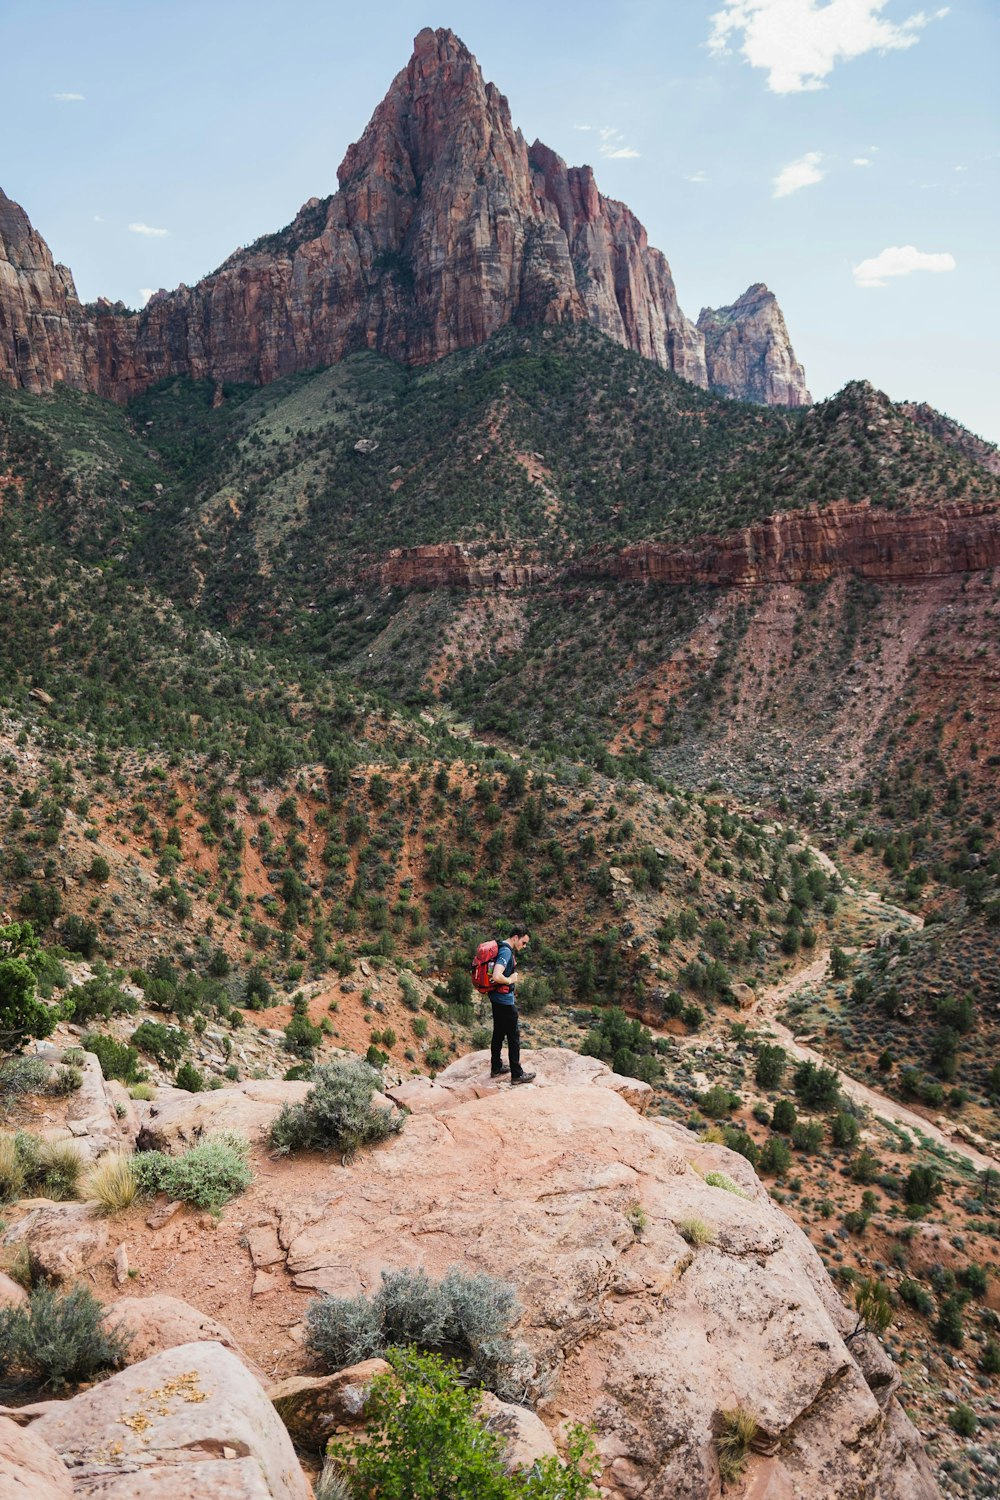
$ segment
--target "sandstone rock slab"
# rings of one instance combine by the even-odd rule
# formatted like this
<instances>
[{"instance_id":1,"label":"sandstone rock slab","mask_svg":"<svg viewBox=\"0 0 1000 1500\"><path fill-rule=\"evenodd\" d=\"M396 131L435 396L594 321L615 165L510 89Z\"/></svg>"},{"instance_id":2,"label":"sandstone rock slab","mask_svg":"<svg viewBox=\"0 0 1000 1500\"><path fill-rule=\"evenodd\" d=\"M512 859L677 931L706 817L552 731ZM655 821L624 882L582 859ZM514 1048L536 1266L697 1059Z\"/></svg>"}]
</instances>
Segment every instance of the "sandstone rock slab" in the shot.
<instances>
[{"instance_id":1,"label":"sandstone rock slab","mask_svg":"<svg viewBox=\"0 0 1000 1500\"><path fill-rule=\"evenodd\" d=\"M311 1494L288 1435L258 1382L235 1355L214 1341L169 1348L62 1403L33 1423L31 1434L51 1446L73 1473L76 1500L131 1500L138 1496L172 1500L310 1500Z\"/></svg>"},{"instance_id":2,"label":"sandstone rock slab","mask_svg":"<svg viewBox=\"0 0 1000 1500\"><path fill-rule=\"evenodd\" d=\"M69 1471L56 1452L35 1433L16 1424L7 1417L0 1415L0 1495L5 1500L72 1500L74 1490Z\"/></svg>"},{"instance_id":3,"label":"sandstone rock slab","mask_svg":"<svg viewBox=\"0 0 1000 1500\"><path fill-rule=\"evenodd\" d=\"M200 1341L208 1341L218 1343L237 1356L259 1381L265 1380L263 1372L244 1352L227 1327L182 1299L163 1294L149 1296L122 1297L109 1305L106 1316L109 1322L120 1321L131 1336L128 1357L130 1364L136 1364L170 1348Z\"/></svg>"},{"instance_id":4,"label":"sandstone rock slab","mask_svg":"<svg viewBox=\"0 0 1000 1500\"><path fill-rule=\"evenodd\" d=\"M311 1086L305 1081L250 1080L234 1087L194 1094L174 1095L164 1102L152 1101L146 1109L138 1140L139 1150L154 1149L177 1153L189 1148L209 1134L223 1129L239 1132L254 1142L264 1135L285 1104L296 1104L304 1099Z\"/></svg>"}]
</instances>

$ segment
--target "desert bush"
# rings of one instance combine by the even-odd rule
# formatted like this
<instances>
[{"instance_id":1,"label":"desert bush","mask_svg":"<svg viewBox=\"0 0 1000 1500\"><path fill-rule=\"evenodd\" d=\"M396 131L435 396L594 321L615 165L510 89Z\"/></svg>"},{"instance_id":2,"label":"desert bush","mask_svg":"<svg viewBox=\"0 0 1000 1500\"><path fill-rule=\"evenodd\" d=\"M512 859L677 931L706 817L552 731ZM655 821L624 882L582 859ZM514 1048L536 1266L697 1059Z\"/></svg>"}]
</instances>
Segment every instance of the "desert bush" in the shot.
<instances>
[{"instance_id":1,"label":"desert bush","mask_svg":"<svg viewBox=\"0 0 1000 1500\"><path fill-rule=\"evenodd\" d=\"M745 1407L738 1405L732 1408L721 1410L719 1419L720 1427L716 1442L721 1477L727 1482L734 1481L742 1474L746 1459L758 1430L757 1420Z\"/></svg>"},{"instance_id":2,"label":"desert bush","mask_svg":"<svg viewBox=\"0 0 1000 1500\"><path fill-rule=\"evenodd\" d=\"M130 1097L134 1100L151 1101L155 1096L156 1091L154 1086L147 1082L132 1085L129 1091Z\"/></svg>"},{"instance_id":3,"label":"desert bush","mask_svg":"<svg viewBox=\"0 0 1000 1500\"><path fill-rule=\"evenodd\" d=\"M114 1216L127 1210L136 1199L139 1191L132 1155L121 1152L106 1154L92 1169L85 1180L84 1190L87 1198L97 1200L100 1214Z\"/></svg>"},{"instance_id":4,"label":"desert bush","mask_svg":"<svg viewBox=\"0 0 1000 1500\"><path fill-rule=\"evenodd\" d=\"M808 1153L814 1153L818 1152L822 1144L824 1136L824 1130L822 1122L817 1120L800 1120L794 1126L792 1132L792 1142L796 1149Z\"/></svg>"},{"instance_id":5,"label":"desert bush","mask_svg":"<svg viewBox=\"0 0 1000 1500\"><path fill-rule=\"evenodd\" d=\"M935 1336L942 1342L954 1348L961 1348L964 1342L963 1299L960 1295L952 1294L941 1299L938 1310L938 1316L934 1326Z\"/></svg>"},{"instance_id":6,"label":"desert bush","mask_svg":"<svg viewBox=\"0 0 1000 1500\"><path fill-rule=\"evenodd\" d=\"M784 1177L790 1169L792 1160L789 1145L783 1137L775 1135L771 1135L762 1150L759 1160L759 1169L762 1173L774 1175L778 1177Z\"/></svg>"},{"instance_id":7,"label":"desert bush","mask_svg":"<svg viewBox=\"0 0 1000 1500\"><path fill-rule=\"evenodd\" d=\"M843 1149L850 1149L856 1144L860 1129L857 1119L846 1111L840 1111L833 1119L831 1126L831 1132L833 1143L836 1147Z\"/></svg>"},{"instance_id":8,"label":"desert bush","mask_svg":"<svg viewBox=\"0 0 1000 1500\"><path fill-rule=\"evenodd\" d=\"M176 1086L193 1093L204 1091L205 1087L205 1076L188 1060L181 1064L176 1073L175 1078Z\"/></svg>"},{"instance_id":9,"label":"desert bush","mask_svg":"<svg viewBox=\"0 0 1000 1500\"><path fill-rule=\"evenodd\" d=\"M235 1132L217 1132L176 1158L157 1151L140 1153L131 1160L139 1192L149 1195L163 1190L171 1197L217 1213L228 1201L248 1187L252 1179L252 1170L248 1161L249 1143Z\"/></svg>"},{"instance_id":10,"label":"desert bush","mask_svg":"<svg viewBox=\"0 0 1000 1500\"><path fill-rule=\"evenodd\" d=\"M772 1127L775 1131L787 1134L793 1130L797 1121L797 1111L793 1101L786 1098L781 1098L775 1104L772 1115Z\"/></svg>"},{"instance_id":11,"label":"desert bush","mask_svg":"<svg viewBox=\"0 0 1000 1500\"><path fill-rule=\"evenodd\" d=\"M77 1066L61 1066L56 1071L51 1084L51 1091L58 1096L67 1096L77 1091L82 1087L83 1079L83 1071Z\"/></svg>"},{"instance_id":12,"label":"desert bush","mask_svg":"<svg viewBox=\"0 0 1000 1500\"><path fill-rule=\"evenodd\" d=\"M683 1239L690 1245L697 1247L713 1244L716 1237L714 1229L699 1217L687 1217L677 1222L676 1226Z\"/></svg>"},{"instance_id":13,"label":"desert bush","mask_svg":"<svg viewBox=\"0 0 1000 1500\"><path fill-rule=\"evenodd\" d=\"M493 1389L504 1390L518 1352L508 1333L519 1312L514 1286L486 1274L470 1274L454 1267L439 1281L432 1281L423 1270L384 1271L382 1285L371 1302L363 1297L347 1299L329 1297L312 1302L307 1312L307 1346L325 1367L335 1370L385 1351L395 1345L412 1345L425 1351L442 1351L458 1357L471 1366L478 1380Z\"/></svg>"},{"instance_id":14,"label":"desert bush","mask_svg":"<svg viewBox=\"0 0 1000 1500\"><path fill-rule=\"evenodd\" d=\"M477 1393L464 1387L455 1371L438 1356L409 1349L389 1351L393 1374L375 1377L368 1398L368 1423L364 1441L332 1443L329 1451L333 1463L350 1482L346 1493L358 1496L378 1496L380 1500L452 1500L469 1496L479 1500L585 1500L595 1494L592 1482L599 1470L591 1439L584 1429L574 1426L568 1433L566 1465L555 1458L540 1459L527 1471L508 1472L503 1461L503 1438L484 1427L476 1417ZM339 1500L346 1490L332 1489L333 1500Z\"/></svg>"},{"instance_id":15,"label":"desert bush","mask_svg":"<svg viewBox=\"0 0 1000 1500\"><path fill-rule=\"evenodd\" d=\"M40 1094L46 1089L49 1073L49 1066L39 1058L23 1057L10 1057L0 1065L0 1103L6 1104L26 1094Z\"/></svg>"},{"instance_id":16,"label":"desert bush","mask_svg":"<svg viewBox=\"0 0 1000 1500\"><path fill-rule=\"evenodd\" d=\"M8 1377L28 1385L60 1389L68 1385L89 1380L125 1365L130 1339L121 1324L106 1325L103 1305L83 1286L61 1296L48 1287L39 1287L31 1293L29 1304L0 1309L0 1366Z\"/></svg>"},{"instance_id":17,"label":"desert bush","mask_svg":"<svg viewBox=\"0 0 1000 1500\"><path fill-rule=\"evenodd\" d=\"M316 1070L314 1086L301 1104L284 1106L271 1128L271 1143L279 1152L286 1153L299 1149L336 1150L350 1156L361 1146L382 1140L402 1129L403 1116L387 1108L373 1107L372 1098L382 1082L375 1070L362 1061L337 1061L328 1063Z\"/></svg>"},{"instance_id":18,"label":"desert bush","mask_svg":"<svg viewBox=\"0 0 1000 1500\"><path fill-rule=\"evenodd\" d=\"M910 1170L904 1185L904 1195L906 1203L914 1205L932 1205L940 1194L942 1188L941 1177L933 1167L918 1164Z\"/></svg>"},{"instance_id":19,"label":"desert bush","mask_svg":"<svg viewBox=\"0 0 1000 1500\"><path fill-rule=\"evenodd\" d=\"M0 1203L14 1202L22 1196L25 1184L25 1173L14 1134L0 1134Z\"/></svg>"},{"instance_id":20,"label":"desert bush","mask_svg":"<svg viewBox=\"0 0 1000 1500\"><path fill-rule=\"evenodd\" d=\"M104 1077L118 1079L127 1085L144 1081L145 1075L139 1064L139 1055L135 1048L120 1042L106 1034L90 1032L83 1039L84 1049L97 1056Z\"/></svg>"},{"instance_id":21,"label":"desert bush","mask_svg":"<svg viewBox=\"0 0 1000 1500\"><path fill-rule=\"evenodd\" d=\"M58 1201L71 1199L77 1196L84 1163L79 1147L71 1140L39 1141L35 1155L35 1165L30 1175L32 1184L37 1184L48 1198Z\"/></svg>"}]
</instances>

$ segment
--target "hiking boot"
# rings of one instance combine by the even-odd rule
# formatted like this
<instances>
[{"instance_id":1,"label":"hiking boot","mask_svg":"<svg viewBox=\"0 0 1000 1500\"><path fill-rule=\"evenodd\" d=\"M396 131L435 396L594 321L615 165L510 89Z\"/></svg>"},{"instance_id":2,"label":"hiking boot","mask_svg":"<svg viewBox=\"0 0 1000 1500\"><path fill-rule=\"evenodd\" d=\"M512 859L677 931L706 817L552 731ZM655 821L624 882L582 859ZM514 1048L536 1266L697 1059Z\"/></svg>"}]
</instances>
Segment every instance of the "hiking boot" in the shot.
<instances>
[{"instance_id":1,"label":"hiking boot","mask_svg":"<svg viewBox=\"0 0 1000 1500\"><path fill-rule=\"evenodd\" d=\"M537 1076L535 1072L522 1072L517 1075L511 1077L511 1086L529 1083L534 1080Z\"/></svg>"},{"instance_id":2,"label":"hiking boot","mask_svg":"<svg viewBox=\"0 0 1000 1500\"><path fill-rule=\"evenodd\" d=\"M508 1074L510 1070L509 1066L503 1065L500 1067L495 1069L491 1068L490 1076L494 1078Z\"/></svg>"}]
</instances>

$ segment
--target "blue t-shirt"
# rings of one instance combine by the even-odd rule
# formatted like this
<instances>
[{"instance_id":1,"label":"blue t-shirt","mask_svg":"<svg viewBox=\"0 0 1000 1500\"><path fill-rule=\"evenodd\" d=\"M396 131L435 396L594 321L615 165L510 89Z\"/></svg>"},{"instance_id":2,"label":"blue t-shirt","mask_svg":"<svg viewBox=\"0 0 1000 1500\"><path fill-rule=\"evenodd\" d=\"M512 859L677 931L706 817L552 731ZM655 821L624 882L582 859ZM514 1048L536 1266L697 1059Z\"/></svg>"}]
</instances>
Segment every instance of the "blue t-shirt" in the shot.
<instances>
[{"instance_id":1,"label":"blue t-shirt","mask_svg":"<svg viewBox=\"0 0 1000 1500\"><path fill-rule=\"evenodd\" d=\"M516 968L516 959L512 948L509 942L504 941L499 944L497 955L493 965L494 971L497 964L503 964L506 977L512 975ZM499 991L491 986L488 996L491 1000L512 1005L516 1003L513 991Z\"/></svg>"}]
</instances>

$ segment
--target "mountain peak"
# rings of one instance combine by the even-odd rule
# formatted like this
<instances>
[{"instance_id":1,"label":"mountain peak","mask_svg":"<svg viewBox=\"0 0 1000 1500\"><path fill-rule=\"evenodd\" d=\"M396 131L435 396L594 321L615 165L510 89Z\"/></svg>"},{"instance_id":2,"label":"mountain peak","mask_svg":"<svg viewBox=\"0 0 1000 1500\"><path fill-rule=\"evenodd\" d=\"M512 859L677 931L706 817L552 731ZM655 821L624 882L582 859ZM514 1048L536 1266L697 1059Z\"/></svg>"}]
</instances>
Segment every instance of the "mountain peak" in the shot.
<instances>
[{"instance_id":1,"label":"mountain peak","mask_svg":"<svg viewBox=\"0 0 1000 1500\"><path fill-rule=\"evenodd\" d=\"M360 138L348 148L338 172L339 192L309 201L289 226L234 254L200 283L155 297L138 315L105 303L71 312L71 285L17 206L0 202L11 240L32 250L17 292L18 311L8 316L9 282L0 283L0 344L15 329L10 347L0 347L0 379L42 390L61 378L122 400L171 376L265 384L281 375L334 363L356 349L376 349L407 365L423 364L483 343L504 326L588 322L613 340L702 387L708 385L704 337L679 307L670 267L627 206L601 195L590 167L573 168L539 142L529 151L502 92L484 79L475 57L453 30L425 28L417 34L409 62L395 77ZM736 311L743 319L787 330L770 293L760 285L750 289ZM789 405L789 379L758 380L747 387L735 365L727 393ZM52 361L51 330L60 327L58 360ZM755 294L765 301L743 306Z\"/></svg>"},{"instance_id":2,"label":"mountain peak","mask_svg":"<svg viewBox=\"0 0 1000 1500\"><path fill-rule=\"evenodd\" d=\"M704 339L709 387L717 393L770 405L797 407L811 404L804 369L796 359L782 312L774 295L764 283L753 283L733 304L718 308L702 308L697 326Z\"/></svg>"}]
</instances>

